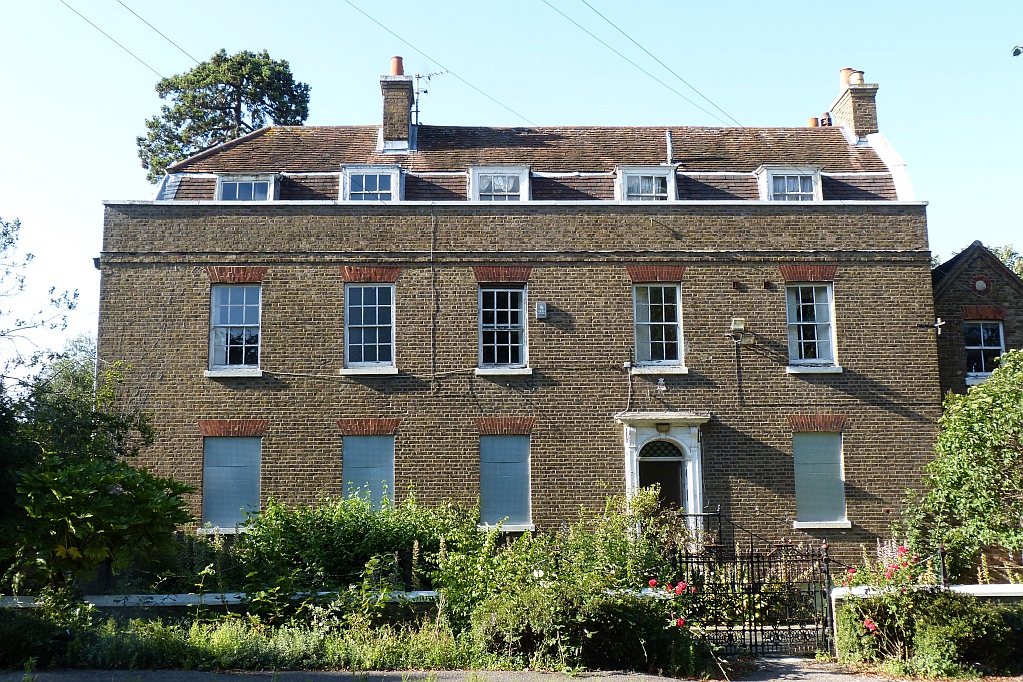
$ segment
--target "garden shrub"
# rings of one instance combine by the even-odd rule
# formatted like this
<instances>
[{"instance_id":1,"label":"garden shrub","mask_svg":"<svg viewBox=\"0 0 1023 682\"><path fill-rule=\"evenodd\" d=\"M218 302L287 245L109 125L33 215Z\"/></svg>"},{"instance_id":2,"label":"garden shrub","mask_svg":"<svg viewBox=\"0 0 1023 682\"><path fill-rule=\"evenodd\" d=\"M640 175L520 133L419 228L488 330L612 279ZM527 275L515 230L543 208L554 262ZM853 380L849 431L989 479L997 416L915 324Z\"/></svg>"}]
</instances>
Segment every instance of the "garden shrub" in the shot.
<instances>
[{"instance_id":1,"label":"garden shrub","mask_svg":"<svg viewBox=\"0 0 1023 682\"><path fill-rule=\"evenodd\" d=\"M36 659L36 664L46 666L59 662L67 648L68 637L67 632L58 625L27 610L8 608L0 608L0 668L20 668L31 659Z\"/></svg>"}]
</instances>

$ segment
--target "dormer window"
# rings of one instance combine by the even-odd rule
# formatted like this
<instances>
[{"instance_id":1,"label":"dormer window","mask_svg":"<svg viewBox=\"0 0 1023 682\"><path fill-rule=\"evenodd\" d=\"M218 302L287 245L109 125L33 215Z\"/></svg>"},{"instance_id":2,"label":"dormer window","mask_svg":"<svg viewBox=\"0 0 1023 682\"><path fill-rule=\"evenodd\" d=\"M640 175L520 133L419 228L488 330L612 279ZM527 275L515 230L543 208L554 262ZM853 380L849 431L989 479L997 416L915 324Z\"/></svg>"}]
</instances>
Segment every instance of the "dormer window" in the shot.
<instances>
[{"instance_id":1,"label":"dormer window","mask_svg":"<svg viewBox=\"0 0 1023 682\"><path fill-rule=\"evenodd\" d=\"M526 201L530 199L529 174L528 166L472 166L470 170L470 195L473 201L487 202Z\"/></svg>"},{"instance_id":2,"label":"dormer window","mask_svg":"<svg viewBox=\"0 0 1023 682\"><path fill-rule=\"evenodd\" d=\"M396 201L402 199L400 166L394 165L347 165L342 167L341 200L346 201Z\"/></svg>"},{"instance_id":3,"label":"dormer window","mask_svg":"<svg viewBox=\"0 0 1023 682\"><path fill-rule=\"evenodd\" d=\"M758 176L761 200L792 202L815 201L820 201L822 197L820 178L820 167L814 166L762 166L755 171Z\"/></svg>"},{"instance_id":4,"label":"dormer window","mask_svg":"<svg viewBox=\"0 0 1023 682\"><path fill-rule=\"evenodd\" d=\"M275 199L275 184L273 176L252 177L220 176L218 180L216 197L222 201L268 201Z\"/></svg>"},{"instance_id":5,"label":"dormer window","mask_svg":"<svg viewBox=\"0 0 1023 682\"><path fill-rule=\"evenodd\" d=\"M674 200L678 197L675 178L675 166L621 166L617 168L616 191L616 199L622 201L661 201Z\"/></svg>"}]
</instances>

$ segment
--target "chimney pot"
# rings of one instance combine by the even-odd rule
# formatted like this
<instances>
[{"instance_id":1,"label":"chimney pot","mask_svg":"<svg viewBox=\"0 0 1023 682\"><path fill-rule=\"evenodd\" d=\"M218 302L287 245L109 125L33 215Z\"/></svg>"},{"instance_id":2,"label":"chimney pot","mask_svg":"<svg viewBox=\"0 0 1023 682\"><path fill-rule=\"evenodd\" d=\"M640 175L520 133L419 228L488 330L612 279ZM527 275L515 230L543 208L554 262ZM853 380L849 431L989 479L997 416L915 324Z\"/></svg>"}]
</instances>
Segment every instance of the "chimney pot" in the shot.
<instances>
[{"instance_id":1,"label":"chimney pot","mask_svg":"<svg viewBox=\"0 0 1023 682\"><path fill-rule=\"evenodd\" d=\"M864 72L856 70L851 73L849 77L849 85L864 85Z\"/></svg>"},{"instance_id":2,"label":"chimney pot","mask_svg":"<svg viewBox=\"0 0 1023 682\"><path fill-rule=\"evenodd\" d=\"M847 89L850 83L850 78L855 69L847 67L840 70L840 91Z\"/></svg>"},{"instance_id":3,"label":"chimney pot","mask_svg":"<svg viewBox=\"0 0 1023 682\"><path fill-rule=\"evenodd\" d=\"M814 117L810 117L808 120L808 127L814 128L819 127L819 123L818 118Z\"/></svg>"},{"instance_id":4,"label":"chimney pot","mask_svg":"<svg viewBox=\"0 0 1023 682\"><path fill-rule=\"evenodd\" d=\"M402 57L398 56L393 56L391 59L390 71L390 75L395 76L399 76L404 75L403 66L403 62Z\"/></svg>"},{"instance_id":5,"label":"chimney pot","mask_svg":"<svg viewBox=\"0 0 1023 682\"><path fill-rule=\"evenodd\" d=\"M820 118L820 125L826 127L832 126L832 121L831 116L829 112L824 112Z\"/></svg>"}]
</instances>

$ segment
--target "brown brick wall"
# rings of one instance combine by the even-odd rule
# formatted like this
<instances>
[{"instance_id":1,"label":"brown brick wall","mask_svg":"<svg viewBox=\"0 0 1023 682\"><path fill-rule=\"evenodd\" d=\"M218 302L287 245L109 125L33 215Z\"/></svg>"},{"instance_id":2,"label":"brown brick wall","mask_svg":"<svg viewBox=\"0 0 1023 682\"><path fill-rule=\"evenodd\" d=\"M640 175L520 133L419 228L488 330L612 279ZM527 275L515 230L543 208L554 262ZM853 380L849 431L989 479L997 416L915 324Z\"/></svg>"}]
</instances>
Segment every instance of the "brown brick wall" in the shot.
<instances>
[{"instance_id":1,"label":"brown brick wall","mask_svg":"<svg viewBox=\"0 0 1023 682\"><path fill-rule=\"evenodd\" d=\"M531 195L534 200L615 200L614 177L597 177L591 176L550 178L533 176L530 181L531 185Z\"/></svg>"},{"instance_id":2,"label":"brown brick wall","mask_svg":"<svg viewBox=\"0 0 1023 682\"><path fill-rule=\"evenodd\" d=\"M633 411L710 411L713 420L703 427L704 498L746 526L769 537L809 538L791 528L795 510L789 414L847 414L844 443L850 531L826 535L855 559L855 545L886 533L906 487L916 485L933 443L939 401L933 330L918 328L933 318L922 206L837 207L520 207L495 213L489 207L199 207L168 204L109 206L103 256L99 353L105 361L127 361L125 400L152 413L158 439L139 462L194 484L201 480L202 446L195 419L273 419L263 440L262 494L295 503L341 492L341 419L401 418L395 437L395 489L400 496L412 483L421 501L476 500L479 488L479 418L530 418L533 519L540 527L552 527L624 488L624 436L613 415L627 408ZM263 281L262 378L207 378L210 284L203 266L233 260L272 264ZM547 302L548 319L536 320L528 310L530 376L477 376L477 283L473 266L501 263L529 267L528 300ZM630 378L621 366L632 359L632 283L627 266L686 263L681 295L688 375L666 375L663 393L652 375ZM785 293L778 267L824 251L838 267L834 282L840 374L788 375ZM395 286L397 376L342 376L344 288L337 266L348 263L402 267ZM732 316L744 316L758 343L738 348L725 334ZM180 252L186 234L193 252Z\"/></svg>"},{"instance_id":3,"label":"brown brick wall","mask_svg":"<svg viewBox=\"0 0 1023 682\"><path fill-rule=\"evenodd\" d=\"M1023 286L1001 267L980 256L975 256L939 283L935 292L935 315L946 321L937 340L939 362L941 370L941 390L943 394L948 392L965 393L967 389L965 345L962 326L964 319L1002 321L1003 340L1007 349L1023 349ZM991 285L986 296L975 293L971 285L974 279L985 276Z\"/></svg>"}]
</instances>

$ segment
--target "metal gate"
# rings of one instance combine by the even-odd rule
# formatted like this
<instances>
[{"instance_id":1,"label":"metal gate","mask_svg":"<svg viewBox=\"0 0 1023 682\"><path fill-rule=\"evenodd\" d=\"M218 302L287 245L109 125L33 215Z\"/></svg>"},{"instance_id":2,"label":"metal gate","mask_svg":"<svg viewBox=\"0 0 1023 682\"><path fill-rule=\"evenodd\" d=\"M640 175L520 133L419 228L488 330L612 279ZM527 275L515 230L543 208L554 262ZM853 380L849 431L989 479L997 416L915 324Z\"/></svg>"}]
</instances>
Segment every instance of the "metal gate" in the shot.
<instances>
[{"instance_id":1,"label":"metal gate","mask_svg":"<svg viewBox=\"0 0 1023 682\"><path fill-rule=\"evenodd\" d=\"M672 563L676 578L696 587L702 597L695 602L690 621L701 624L697 629L710 643L719 647L726 653L802 655L831 650L832 620L830 596L831 583L826 543L819 547L807 547L790 543L771 543L724 518L720 513L691 516L702 517L708 532L699 547L682 547L676 551Z\"/></svg>"}]
</instances>

